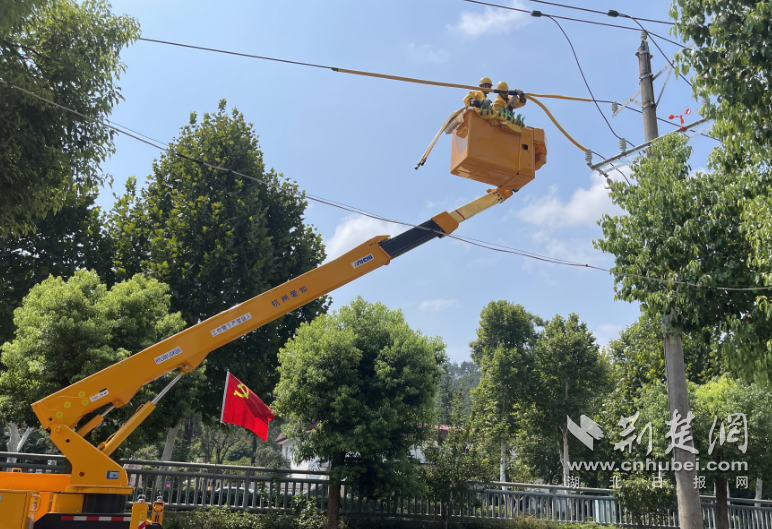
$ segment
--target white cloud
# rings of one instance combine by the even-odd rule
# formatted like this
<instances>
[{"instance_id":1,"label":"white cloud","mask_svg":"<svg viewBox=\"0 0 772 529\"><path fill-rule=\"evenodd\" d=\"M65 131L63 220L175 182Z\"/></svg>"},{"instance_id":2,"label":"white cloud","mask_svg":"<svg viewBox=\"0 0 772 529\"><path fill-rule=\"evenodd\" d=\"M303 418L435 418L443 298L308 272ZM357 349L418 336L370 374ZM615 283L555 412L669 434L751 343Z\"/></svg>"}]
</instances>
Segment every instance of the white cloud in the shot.
<instances>
[{"instance_id":1,"label":"white cloud","mask_svg":"<svg viewBox=\"0 0 772 529\"><path fill-rule=\"evenodd\" d=\"M568 201L564 202L556 196L556 188L552 187L548 196L532 201L517 212L511 211L516 217L527 222L552 229L585 225L594 225L603 213L612 214L621 214L622 210L611 201L604 176L594 172L591 176L591 185L589 189L577 189Z\"/></svg>"},{"instance_id":2,"label":"white cloud","mask_svg":"<svg viewBox=\"0 0 772 529\"><path fill-rule=\"evenodd\" d=\"M475 38L485 34L498 34L507 32L514 28L524 26L530 22L528 14L499 8L485 7L482 11L468 12L462 12L459 18L459 22L455 25L447 27L452 31L460 33L465 36ZM513 0L509 5L514 8L525 9L518 0Z\"/></svg>"},{"instance_id":3,"label":"white cloud","mask_svg":"<svg viewBox=\"0 0 772 529\"><path fill-rule=\"evenodd\" d=\"M437 49L427 44L417 45L414 43L409 43L409 53L415 62L426 64L445 64L450 58L450 52L444 49Z\"/></svg>"},{"instance_id":4,"label":"white cloud","mask_svg":"<svg viewBox=\"0 0 772 529\"><path fill-rule=\"evenodd\" d=\"M436 299L434 300L428 300L421 302L418 309L425 313L428 312L437 312L446 309L455 307L459 305L459 301L456 299Z\"/></svg>"},{"instance_id":5,"label":"white cloud","mask_svg":"<svg viewBox=\"0 0 772 529\"><path fill-rule=\"evenodd\" d=\"M371 238L378 235L388 235L393 236L405 231L406 227L391 223L356 214L352 214L344 218L336 227L334 235L325 243L327 255L327 261L333 260L343 254Z\"/></svg>"}]
</instances>

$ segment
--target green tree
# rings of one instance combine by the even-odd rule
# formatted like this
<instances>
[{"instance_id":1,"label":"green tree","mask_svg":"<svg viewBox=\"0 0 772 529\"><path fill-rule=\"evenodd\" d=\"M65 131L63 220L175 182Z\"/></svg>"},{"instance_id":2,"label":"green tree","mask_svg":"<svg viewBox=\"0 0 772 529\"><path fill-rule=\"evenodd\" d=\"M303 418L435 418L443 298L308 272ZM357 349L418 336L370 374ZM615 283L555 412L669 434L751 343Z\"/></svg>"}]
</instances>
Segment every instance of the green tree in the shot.
<instances>
[{"instance_id":1,"label":"green tree","mask_svg":"<svg viewBox=\"0 0 772 529\"><path fill-rule=\"evenodd\" d=\"M400 311L390 311L381 303L371 304L359 298L331 315L322 315L310 323L304 323L279 354L281 379L276 389L275 410L287 421L282 429L286 436L297 441L295 456L299 461L317 458L331 462L328 528L337 528L341 484L344 480L360 494L369 497L388 495L397 489L407 495L416 483L415 461L409 450L428 435L435 395L441 375L441 366L444 361L444 345L440 339L426 337L410 328ZM312 430L307 429L308 424L317 424Z\"/></svg>"},{"instance_id":2,"label":"green tree","mask_svg":"<svg viewBox=\"0 0 772 529\"><path fill-rule=\"evenodd\" d=\"M474 362L480 366L481 374L480 383L471 394L479 428L486 433L487 437L500 445L500 480L505 482L510 441L517 432L517 416L514 412L531 391L531 370L533 366L533 352L536 341L535 321L542 322L521 306L503 300L489 303L482 311L476 339L470 345Z\"/></svg>"},{"instance_id":3,"label":"green tree","mask_svg":"<svg viewBox=\"0 0 772 529\"><path fill-rule=\"evenodd\" d=\"M462 411L468 416L471 412L472 405L471 396L471 391L478 386L481 376L480 368L472 362L465 362L458 364L451 362L447 362L442 366L443 373L437 395L436 407L438 424L448 425L451 419L454 398L457 392L462 390Z\"/></svg>"},{"instance_id":4,"label":"green tree","mask_svg":"<svg viewBox=\"0 0 772 529\"><path fill-rule=\"evenodd\" d=\"M772 455L768 448L772 438L772 423L768 411L772 403L772 393L767 389L755 384L749 384L724 376L700 385L689 383L689 391L692 415L691 428L694 441L694 448L698 453L700 469L697 475L705 477L705 486L716 485L716 516L719 529L728 529L727 491L730 483L739 475L755 478L769 479L772 472ZM642 414L635 425L644 425L651 420L654 430L652 459L657 458L662 460L673 457L673 452L668 450L671 440L663 435L671 429L665 422L670 420L666 389L663 384L655 383L643 391L637 405ZM739 433L730 437L732 419L739 419ZM744 442L744 421L747 426L748 441L744 451L740 449ZM672 459L662 468L666 471L673 463ZM722 423L726 435L723 443L721 436ZM747 462L747 467L737 466L741 462ZM745 414L744 420L734 414ZM723 463L727 468L719 467Z\"/></svg>"},{"instance_id":5,"label":"green tree","mask_svg":"<svg viewBox=\"0 0 772 529\"><path fill-rule=\"evenodd\" d=\"M13 311L21 305L23 299L34 285L51 276L67 279L76 271L86 269L95 270L108 285L112 284L112 266L111 245L102 227L100 208L94 206L97 190L81 195L72 195L57 213L34 221L34 229L27 235L0 239L0 267L3 271L0 281L0 345L14 338Z\"/></svg>"},{"instance_id":6,"label":"green tree","mask_svg":"<svg viewBox=\"0 0 772 529\"><path fill-rule=\"evenodd\" d=\"M697 47L680 52L677 59L683 71L693 71L693 94L709 103L700 110L703 116L716 118L713 133L723 143L712 152L710 164L717 174L704 184L712 202L719 206L714 213L712 208L705 210L705 215L719 217L726 228L727 238L733 239L736 252L716 251L712 261L725 264L723 275L736 283L772 285L772 227L769 220L772 215L772 176L770 153L772 142L772 93L769 88L772 65L768 43L772 30L770 19L772 9L768 3L754 0L675 0L670 13L676 19L675 32L686 41L693 40ZM767 290L745 294L756 303L745 301L739 309L725 312L724 336L728 360L734 372L748 380L768 383L772 369L772 307ZM712 245L730 250L725 240L717 238ZM697 197L701 204L694 204L695 211L704 209L705 198Z\"/></svg>"},{"instance_id":7,"label":"green tree","mask_svg":"<svg viewBox=\"0 0 772 529\"><path fill-rule=\"evenodd\" d=\"M662 326L660 321L653 319L648 313L642 313L637 322L625 328L616 339L609 343L608 352L615 384L608 406L603 407L616 415L617 421L621 414L631 415L635 413L634 406L641 390L658 381L665 382L665 364L662 352ZM712 340L712 335L708 332L701 332L683 335L683 346L687 380L696 383L704 383L727 370L727 366L722 351Z\"/></svg>"},{"instance_id":8,"label":"green tree","mask_svg":"<svg viewBox=\"0 0 772 529\"><path fill-rule=\"evenodd\" d=\"M66 282L61 278L50 278L33 287L15 313L16 336L14 340L2 345L2 360L5 370L0 375L0 416L3 420L30 425L38 422L31 408L32 403L99 371L181 330L184 324L179 314L169 314L168 286L153 280L138 276L115 285L109 291L94 272L78 271ZM155 442L169 421L177 420L181 408L178 403L191 397L190 390L198 375L194 373L174 387L124 448L130 450L150 441ZM91 433L92 439L105 439L135 411L137 406L155 394L170 381L172 375L167 375L142 389L129 404L111 413L102 425Z\"/></svg>"},{"instance_id":9,"label":"green tree","mask_svg":"<svg viewBox=\"0 0 772 529\"><path fill-rule=\"evenodd\" d=\"M675 20L675 32L686 41L693 40L696 46L678 53L679 66L683 72L695 71L692 77L694 96L699 97L717 96L717 101L702 109L703 115L713 115L716 119L712 133L721 139L723 146L715 150L713 160L726 167L735 168L769 161L769 147L772 142L772 92L771 88L772 60L768 44L772 35L772 6L767 2L756 0L676 0L672 3L671 15ZM763 173L769 174L768 168L763 168Z\"/></svg>"},{"instance_id":10,"label":"green tree","mask_svg":"<svg viewBox=\"0 0 772 529\"><path fill-rule=\"evenodd\" d=\"M422 450L428 465L421 468L422 478L427 487L427 492L431 500L441 503L441 515L447 529L450 518L456 511L456 505L462 505L476 496L471 493L477 483L488 481L495 472L495 462L491 462L486 456L485 452L477 442L479 438L474 431L474 417L465 413L463 401L463 388L459 388L451 402L451 410L446 429L437 427Z\"/></svg>"},{"instance_id":11,"label":"green tree","mask_svg":"<svg viewBox=\"0 0 772 529\"><path fill-rule=\"evenodd\" d=\"M557 444L563 470L564 485L568 487L569 467L569 442L567 416L577 419L582 415L593 417L600 401L607 391L610 378L608 362L600 355L594 336L576 314L570 314L567 319L557 316L547 323L536 345L534 368L535 387L531 395L531 405L527 412L527 423L536 431Z\"/></svg>"},{"instance_id":12,"label":"green tree","mask_svg":"<svg viewBox=\"0 0 772 529\"><path fill-rule=\"evenodd\" d=\"M7 31L11 28L23 23L25 17L31 13L35 6L43 3L47 0L0 0L0 31Z\"/></svg>"},{"instance_id":13,"label":"green tree","mask_svg":"<svg viewBox=\"0 0 772 529\"><path fill-rule=\"evenodd\" d=\"M663 477L661 486L653 486L652 477L641 473L637 473L625 476L619 474L615 475L618 486L613 492L614 496L618 499L619 504L639 528L661 526L668 522L668 517L676 507L676 493L675 488L669 480Z\"/></svg>"},{"instance_id":14,"label":"green tree","mask_svg":"<svg viewBox=\"0 0 772 529\"><path fill-rule=\"evenodd\" d=\"M226 113L226 101L222 100L216 113L206 113L200 123L194 114L164 155L154 164L147 188L138 193L134 179L129 181L126 195L119 199L108 223L115 246L115 267L119 276L126 277L141 272L169 285L172 309L180 312L188 325L197 323L318 266L325 257L320 235L304 223L303 217L307 203L298 193L298 187L272 170L266 170L255 132L236 109ZM278 349L292 336L300 323L311 320L326 309L326 299L319 299L221 348L205 361L207 384L194 408L203 413L205 422L213 423L219 415L221 384L228 368L239 365L239 378L251 389L268 398L278 379L276 370ZM199 164L184 156L194 156L251 176L254 180Z\"/></svg>"},{"instance_id":15,"label":"green tree","mask_svg":"<svg viewBox=\"0 0 772 529\"><path fill-rule=\"evenodd\" d=\"M751 247L738 231L739 219L742 213L741 204L735 198L743 196L731 177L720 171L692 174L687 162L691 152L684 137L672 135L657 141L649 150L650 157L638 159L633 168L634 186L616 182L611 193L611 199L628 213L612 217L605 214L600 222L604 238L594 242L598 248L615 256L615 265L612 270L615 275L617 299L640 302L643 310L651 319L661 320L672 313L671 327L682 332L703 332L706 328L715 336L725 321L726 315L747 313L753 307L754 295L751 291L723 290L720 285L752 283L753 276L747 262ZM697 288L682 282L697 284Z\"/></svg>"},{"instance_id":16,"label":"green tree","mask_svg":"<svg viewBox=\"0 0 772 529\"><path fill-rule=\"evenodd\" d=\"M0 144L0 238L28 234L35 226L34 221L60 209L72 191L86 191L105 180L98 167L113 151L113 132L101 123L121 98L117 80L126 67L119 60L119 51L139 37L138 25L132 17L112 15L108 2L97 0L78 2L71 0L52 0L48 2L13 1L3 4L0 15L0 69L4 83L0 81L0 137L4 139ZM7 82L79 112L84 118L56 107L13 88Z\"/></svg>"}]
</instances>

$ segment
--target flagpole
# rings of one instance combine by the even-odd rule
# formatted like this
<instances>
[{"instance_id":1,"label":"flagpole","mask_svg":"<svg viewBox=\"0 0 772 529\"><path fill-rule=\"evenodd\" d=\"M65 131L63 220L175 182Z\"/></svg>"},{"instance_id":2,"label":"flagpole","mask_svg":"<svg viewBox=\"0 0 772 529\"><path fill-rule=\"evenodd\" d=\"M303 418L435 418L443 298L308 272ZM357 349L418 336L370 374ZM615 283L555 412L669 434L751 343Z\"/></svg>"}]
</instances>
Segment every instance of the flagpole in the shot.
<instances>
[{"instance_id":1,"label":"flagpole","mask_svg":"<svg viewBox=\"0 0 772 529\"><path fill-rule=\"evenodd\" d=\"M230 374L229 369L227 371L225 385L223 393L223 395L221 413L220 421L222 425L223 423L223 418L226 398L229 379Z\"/></svg>"}]
</instances>

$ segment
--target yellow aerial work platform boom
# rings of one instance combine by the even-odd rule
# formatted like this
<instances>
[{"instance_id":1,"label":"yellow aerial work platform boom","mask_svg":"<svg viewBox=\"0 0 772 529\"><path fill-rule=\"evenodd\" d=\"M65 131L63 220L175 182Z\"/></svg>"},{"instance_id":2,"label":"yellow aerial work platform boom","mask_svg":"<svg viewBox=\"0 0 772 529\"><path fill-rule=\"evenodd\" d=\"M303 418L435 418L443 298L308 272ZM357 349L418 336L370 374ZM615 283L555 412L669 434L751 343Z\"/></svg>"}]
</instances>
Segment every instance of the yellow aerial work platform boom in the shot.
<instances>
[{"instance_id":1,"label":"yellow aerial work platform boom","mask_svg":"<svg viewBox=\"0 0 772 529\"><path fill-rule=\"evenodd\" d=\"M153 523L147 519L149 504L135 505L131 518L123 513L127 496L132 493L125 470L109 457L155 408L158 401L182 376L196 368L210 352L337 288L389 263L393 259L430 240L450 234L466 219L512 196L512 190L499 188L453 211L440 213L430 220L395 237L377 236L336 259L185 330L33 404L34 411L53 442L72 465L71 475L0 472L0 524L3 529L97 528L88 518L96 517L100 527L140 529ZM178 375L154 399L143 404L125 424L105 441L96 446L84 439L112 409L126 405L143 386L174 370L179 370ZM105 408L85 424L78 426L84 415Z\"/></svg>"}]
</instances>

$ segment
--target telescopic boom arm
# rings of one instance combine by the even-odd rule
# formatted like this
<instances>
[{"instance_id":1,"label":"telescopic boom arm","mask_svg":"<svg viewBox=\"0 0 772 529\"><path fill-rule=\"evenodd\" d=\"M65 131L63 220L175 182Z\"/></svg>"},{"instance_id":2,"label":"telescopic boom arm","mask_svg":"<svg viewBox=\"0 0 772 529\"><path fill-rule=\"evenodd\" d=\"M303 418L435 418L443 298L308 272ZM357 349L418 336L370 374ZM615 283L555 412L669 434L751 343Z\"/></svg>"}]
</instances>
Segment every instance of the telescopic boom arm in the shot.
<instances>
[{"instance_id":1,"label":"telescopic boom arm","mask_svg":"<svg viewBox=\"0 0 772 529\"><path fill-rule=\"evenodd\" d=\"M336 259L187 329L85 379L33 404L33 409L52 440L73 466L69 492L120 494L130 490L125 470L109 457L155 408L155 404L182 375L193 370L214 350L390 262L395 258L430 240L450 234L465 220L482 211L509 198L511 191L499 188L454 211L441 213L430 220L395 237L377 236ZM112 408L126 405L143 386L176 369L180 373L154 400L143 404L121 428L97 447L84 438ZM109 405L107 410L95 416L79 429L74 429L85 415Z\"/></svg>"}]
</instances>

